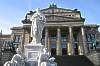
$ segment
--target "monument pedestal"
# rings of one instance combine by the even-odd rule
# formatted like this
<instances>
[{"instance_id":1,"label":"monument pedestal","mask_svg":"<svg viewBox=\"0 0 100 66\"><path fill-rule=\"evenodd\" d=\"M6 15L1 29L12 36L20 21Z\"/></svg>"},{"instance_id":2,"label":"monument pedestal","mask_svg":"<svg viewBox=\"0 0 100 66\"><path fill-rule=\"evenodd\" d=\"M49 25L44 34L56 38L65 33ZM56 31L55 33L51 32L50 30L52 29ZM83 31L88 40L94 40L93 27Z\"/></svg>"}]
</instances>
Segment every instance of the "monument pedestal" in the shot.
<instances>
[{"instance_id":1,"label":"monument pedestal","mask_svg":"<svg viewBox=\"0 0 100 66\"><path fill-rule=\"evenodd\" d=\"M25 48L24 52L25 50L25 54L27 61L26 62L27 64L25 65L30 66L38 66L38 61L39 57L43 51L44 46L40 44L27 44L26 46L25 44Z\"/></svg>"}]
</instances>

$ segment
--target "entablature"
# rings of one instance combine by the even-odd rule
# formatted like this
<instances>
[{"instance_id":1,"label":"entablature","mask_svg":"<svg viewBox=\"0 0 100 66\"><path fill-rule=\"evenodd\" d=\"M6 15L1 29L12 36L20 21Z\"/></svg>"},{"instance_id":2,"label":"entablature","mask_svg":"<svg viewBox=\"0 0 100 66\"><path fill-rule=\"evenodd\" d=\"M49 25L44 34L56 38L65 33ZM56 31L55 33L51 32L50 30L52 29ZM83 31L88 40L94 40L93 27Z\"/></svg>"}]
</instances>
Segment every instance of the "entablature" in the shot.
<instances>
[{"instance_id":1,"label":"entablature","mask_svg":"<svg viewBox=\"0 0 100 66\"><path fill-rule=\"evenodd\" d=\"M64 22L56 23L58 22L54 23L47 23L44 25L48 27L49 26L53 27L51 26L80 26L84 25L83 22Z\"/></svg>"}]
</instances>

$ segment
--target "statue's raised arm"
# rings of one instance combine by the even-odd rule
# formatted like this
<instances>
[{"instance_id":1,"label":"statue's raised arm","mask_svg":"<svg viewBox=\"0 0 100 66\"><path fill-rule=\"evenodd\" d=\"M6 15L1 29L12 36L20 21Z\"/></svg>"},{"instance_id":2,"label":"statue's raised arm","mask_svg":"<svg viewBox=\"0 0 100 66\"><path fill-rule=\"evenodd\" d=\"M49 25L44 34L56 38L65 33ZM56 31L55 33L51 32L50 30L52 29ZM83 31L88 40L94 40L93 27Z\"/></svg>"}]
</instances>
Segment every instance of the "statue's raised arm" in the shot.
<instances>
[{"instance_id":1,"label":"statue's raised arm","mask_svg":"<svg viewBox=\"0 0 100 66\"><path fill-rule=\"evenodd\" d=\"M41 43L42 33L44 27L45 21L46 23L46 18L45 17L38 8L37 10L36 8L36 13L34 13L31 19L32 23L31 27L31 31L32 43L36 44Z\"/></svg>"}]
</instances>

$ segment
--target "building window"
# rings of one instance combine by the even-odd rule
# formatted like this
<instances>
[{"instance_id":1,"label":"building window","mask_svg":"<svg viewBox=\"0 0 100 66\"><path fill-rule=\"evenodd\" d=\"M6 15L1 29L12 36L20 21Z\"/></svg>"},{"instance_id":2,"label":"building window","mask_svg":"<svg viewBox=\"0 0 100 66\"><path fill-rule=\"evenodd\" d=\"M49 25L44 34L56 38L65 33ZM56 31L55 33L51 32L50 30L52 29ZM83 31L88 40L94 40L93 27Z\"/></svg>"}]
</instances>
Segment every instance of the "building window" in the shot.
<instances>
[{"instance_id":1,"label":"building window","mask_svg":"<svg viewBox=\"0 0 100 66\"><path fill-rule=\"evenodd\" d=\"M91 34L91 41L94 41L95 37L95 34Z\"/></svg>"},{"instance_id":2,"label":"building window","mask_svg":"<svg viewBox=\"0 0 100 66\"><path fill-rule=\"evenodd\" d=\"M20 35L16 35L14 41L15 42L21 42L21 36Z\"/></svg>"},{"instance_id":3,"label":"building window","mask_svg":"<svg viewBox=\"0 0 100 66\"><path fill-rule=\"evenodd\" d=\"M91 41L90 34L86 34L87 41L90 42Z\"/></svg>"},{"instance_id":4,"label":"building window","mask_svg":"<svg viewBox=\"0 0 100 66\"><path fill-rule=\"evenodd\" d=\"M87 41L90 42L94 41L95 39L95 34L86 34Z\"/></svg>"},{"instance_id":5,"label":"building window","mask_svg":"<svg viewBox=\"0 0 100 66\"><path fill-rule=\"evenodd\" d=\"M50 37L51 43L51 48L56 48L56 37Z\"/></svg>"},{"instance_id":6,"label":"building window","mask_svg":"<svg viewBox=\"0 0 100 66\"><path fill-rule=\"evenodd\" d=\"M3 43L2 39L1 41L0 39L0 45L4 44Z\"/></svg>"},{"instance_id":7,"label":"building window","mask_svg":"<svg viewBox=\"0 0 100 66\"><path fill-rule=\"evenodd\" d=\"M95 34L87 34L86 38L87 36L87 42L89 43L87 43L89 47L87 48L91 49L95 49L96 47L96 39Z\"/></svg>"},{"instance_id":8,"label":"building window","mask_svg":"<svg viewBox=\"0 0 100 66\"><path fill-rule=\"evenodd\" d=\"M78 36L77 32L74 32L73 35L73 41L76 42L77 42L77 36Z\"/></svg>"},{"instance_id":9,"label":"building window","mask_svg":"<svg viewBox=\"0 0 100 66\"><path fill-rule=\"evenodd\" d=\"M45 40L46 39L42 38L42 44L45 45Z\"/></svg>"},{"instance_id":10,"label":"building window","mask_svg":"<svg viewBox=\"0 0 100 66\"><path fill-rule=\"evenodd\" d=\"M67 40L66 42L67 38L65 37L61 37L61 46L62 48L66 48Z\"/></svg>"},{"instance_id":11,"label":"building window","mask_svg":"<svg viewBox=\"0 0 100 66\"><path fill-rule=\"evenodd\" d=\"M51 44L51 48L56 48L56 42L52 41Z\"/></svg>"}]
</instances>

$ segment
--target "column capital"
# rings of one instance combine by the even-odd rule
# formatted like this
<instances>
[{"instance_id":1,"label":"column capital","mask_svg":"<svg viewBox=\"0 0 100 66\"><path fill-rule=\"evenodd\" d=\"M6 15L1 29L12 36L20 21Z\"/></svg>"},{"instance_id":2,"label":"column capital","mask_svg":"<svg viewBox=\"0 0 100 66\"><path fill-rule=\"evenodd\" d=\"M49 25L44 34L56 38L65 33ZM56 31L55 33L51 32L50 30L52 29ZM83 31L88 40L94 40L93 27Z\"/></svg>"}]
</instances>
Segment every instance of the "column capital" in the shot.
<instances>
[{"instance_id":1,"label":"column capital","mask_svg":"<svg viewBox=\"0 0 100 66\"><path fill-rule=\"evenodd\" d=\"M58 32L62 31L61 30L58 26L57 31Z\"/></svg>"},{"instance_id":2,"label":"column capital","mask_svg":"<svg viewBox=\"0 0 100 66\"><path fill-rule=\"evenodd\" d=\"M48 35L48 28L45 28L45 35Z\"/></svg>"},{"instance_id":3,"label":"column capital","mask_svg":"<svg viewBox=\"0 0 100 66\"><path fill-rule=\"evenodd\" d=\"M82 37L83 35L84 36L85 32L84 31L84 27L81 27ZM84 37L83 37L83 38L84 38Z\"/></svg>"},{"instance_id":4,"label":"column capital","mask_svg":"<svg viewBox=\"0 0 100 66\"><path fill-rule=\"evenodd\" d=\"M69 32L72 32L72 28L73 27L69 26Z\"/></svg>"},{"instance_id":5,"label":"column capital","mask_svg":"<svg viewBox=\"0 0 100 66\"><path fill-rule=\"evenodd\" d=\"M82 26L80 27L84 29L84 26Z\"/></svg>"},{"instance_id":6,"label":"column capital","mask_svg":"<svg viewBox=\"0 0 100 66\"><path fill-rule=\"evenodd\" d=\"M45 28L45 31L48 31L48 28Z\"/></svg>"}]
</instances>

